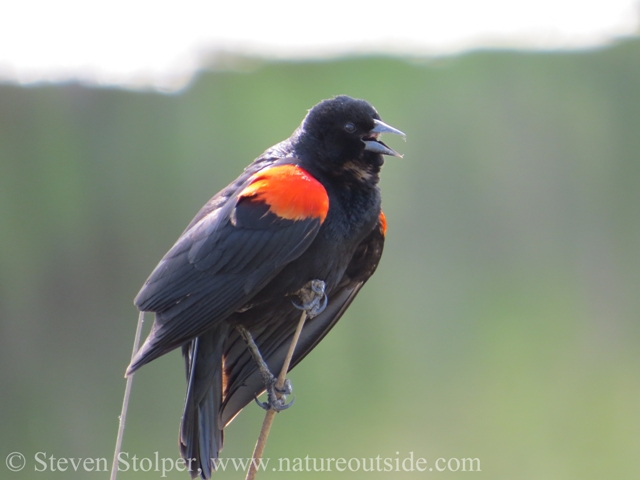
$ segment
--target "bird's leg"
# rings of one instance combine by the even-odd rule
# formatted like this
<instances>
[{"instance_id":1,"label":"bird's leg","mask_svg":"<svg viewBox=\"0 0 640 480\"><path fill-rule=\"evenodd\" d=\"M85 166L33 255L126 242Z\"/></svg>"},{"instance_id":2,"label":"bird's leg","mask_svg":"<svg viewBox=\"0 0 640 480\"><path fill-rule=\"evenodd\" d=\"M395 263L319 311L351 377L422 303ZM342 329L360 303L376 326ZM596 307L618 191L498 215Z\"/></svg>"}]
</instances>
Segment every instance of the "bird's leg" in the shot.
<instances>
[{"instance_id":1,"label":"bird's leg","mask_svg":"<svg viewBox=\"0 0 640 480\"><path fill-rule=\"evenodd\" d=\"M274 410L279 411L288 409L294 402L286 403L286 396L292 393L292 387L290 381L287 379L282 389L276 388L277 379L270 371L268 366L264 360L250 332L241 325L237 325L236 328L245 341L250 352L257 364L263 380L268 397L268 402L261 402L256 399L256 403L266 410Z\"/></svg>"},{"instance_id":2,"label":"bird's leg","mask_svg":"<svg viewBox=\"0 0 640 480\"><path fill-rule=\"evenodd\" d=\"M293 305L298 309L306 311L309 319L313 318L323 312L327 305L328 298L325 292L326 285L324 281L316 279L307 283L302 289L297 292L298 297L304 302L300 305L292 301Z\"/></svg>"},{"instance_id":3,"label":"bird's leg","mask_svg":"<svg viewBox=\"0 0 640 480\"><path fill-rule=\"evenodd\" d=\"M267 364L263 358L251 334L246 328L241 325L237 325L236 328L245 341L250 352L257 364L263 380L268 397L267 402L261 402L256 399L256 403L266 410L271 410L280 411L289 408L294 402L286 403L286 396L292 394L292 386L290 381L286 378L282 390L276 387L277 379L271 372ZM297 292L297 296L302 300L302 305L293 302L295 307L305 311L309 319L314 317L321 313L326 307L328 299L325 290L325 282L321 280L312 280Z\"/></svg>"}]
</instances>

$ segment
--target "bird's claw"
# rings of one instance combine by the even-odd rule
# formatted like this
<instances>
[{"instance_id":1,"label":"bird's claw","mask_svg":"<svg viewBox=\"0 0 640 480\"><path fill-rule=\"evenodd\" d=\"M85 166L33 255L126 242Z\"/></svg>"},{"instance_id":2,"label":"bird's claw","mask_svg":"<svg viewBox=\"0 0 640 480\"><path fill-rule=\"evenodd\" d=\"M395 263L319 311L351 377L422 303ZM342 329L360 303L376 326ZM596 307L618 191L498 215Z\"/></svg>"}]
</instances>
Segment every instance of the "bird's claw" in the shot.
<instances>
[{"instance_id":1,"label":"bird's claw","mask_svg":"<svg viewBox=\"0 0 640 480\"><path fill-rule=\"evenodd\" d=\"M298 294L303 303L298 305L295 301L292 301L293 305L298 309L306 311L309 318L313 318L323 312L326 307L328 302L328 298L325 292L326 285L324 281L315 279L311 281L300 290Z\"/></svg>"},{"instance_id":2,"label":"bird's claw","mask_svg":"<svg viewBox=\"0 0 640 480\"><path fill-rule=\"evenodd\" d=\"M294 402L295 398L288 403L286 403L286 399L287 395L291 394L293 389L290 381L287 378L282 388L277 388L275 380L266 386L268 401L264 402L259 401L257 397L253 399L259 406L265 410L274 410L277 412L288 409Z\"/></svg>"},{"instance_id":3,"label":"bird's claw","mask_svg":"<svg viewBox=\"0 0 640 480\"><path fill-rule=\"evenodd\" d=\"M295 398L288 403L284 403L284 399L277 399L272 402L268 401L266 402L262 402L256 397L254 399L257 404L266 411L271 410L278 412L285 410L292 406L295 400Z\"/></svg>"}]
</instances>

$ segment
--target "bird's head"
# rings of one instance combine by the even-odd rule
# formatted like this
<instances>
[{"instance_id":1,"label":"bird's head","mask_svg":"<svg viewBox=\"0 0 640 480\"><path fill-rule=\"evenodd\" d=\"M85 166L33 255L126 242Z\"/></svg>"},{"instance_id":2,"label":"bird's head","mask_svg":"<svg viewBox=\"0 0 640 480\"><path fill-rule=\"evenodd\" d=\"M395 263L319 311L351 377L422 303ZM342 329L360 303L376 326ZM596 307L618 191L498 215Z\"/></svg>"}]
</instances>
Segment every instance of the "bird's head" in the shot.
<instances>
[{"instance_id":1,"label":"bird's head","mask_svg":"<svg viewBox=\"0 0 640 480\"><path fill-rule=\"evenodd\" d=\"M381 133L390 133L405 136L402 132L382 122L377 111L366 101L342 95L321 102L311 109L299 129L296 150L301 151L304 157L314 162L321 170L338 175L349 174L363 180L373 180L372 175L377 180L377 175L383 163L383 155L403 157L379 140Z\"/></svg>"}]
</instances>

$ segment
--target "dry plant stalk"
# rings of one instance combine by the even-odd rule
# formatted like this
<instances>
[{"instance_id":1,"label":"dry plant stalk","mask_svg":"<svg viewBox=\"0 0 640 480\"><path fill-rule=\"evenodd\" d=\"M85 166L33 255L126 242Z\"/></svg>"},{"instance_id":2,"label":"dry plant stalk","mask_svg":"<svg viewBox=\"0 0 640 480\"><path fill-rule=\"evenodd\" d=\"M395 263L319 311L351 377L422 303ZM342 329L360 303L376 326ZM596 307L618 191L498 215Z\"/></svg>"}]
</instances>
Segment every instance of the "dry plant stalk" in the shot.
<instances>
[{"instance_id":1,"label":"dry plant stalk","mask_svg":"<svg viewBox=\"0 0 640 480\"><path fill-rule=\"evenodd\" d=\"M133 379L134 373L127 378L121 414L119 418L119 426L111 472L110 480L116 480L118 471L118 459L121 449L125 425L126 417ZM140 311L139 316L138 323L135 335L132 356L132 360L135 355L139 347L143 322L144 322L144 312Z\"/></svg>"},{"instance_id":2,"label":"dry plant stalk","mask_svg":"<svg viewBox=\"0 0 640 480\"><path fill-rule=\"evenodd\" d=\"M262 458L268 435L277 410L269 409L266 413L258 438L246 476L246 480L254 480L257 472L257 466L258 460ZM307 317L307 312L303 309L300 319L293 337L282 368L277 379L276 388L276 393L279 399L282 395L277 391L283 388L286 377L293 354L305 322Z\"/></svg>"}]
</instances>

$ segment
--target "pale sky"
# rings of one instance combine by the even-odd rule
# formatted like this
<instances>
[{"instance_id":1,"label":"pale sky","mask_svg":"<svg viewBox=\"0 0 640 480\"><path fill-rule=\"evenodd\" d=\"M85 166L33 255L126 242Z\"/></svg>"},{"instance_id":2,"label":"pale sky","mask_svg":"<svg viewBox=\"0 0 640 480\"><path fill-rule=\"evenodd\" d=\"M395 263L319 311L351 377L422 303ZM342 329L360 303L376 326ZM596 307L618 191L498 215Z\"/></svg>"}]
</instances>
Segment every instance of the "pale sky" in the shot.
<instances>
[{"instance_id":1,"label":"pale sky","mask_svg":"<svg viewBox=\"0 0 640 480\"><path fill-rule=\"evenodd\" d=\"M386 53L424 57L450 54L483 47L542 49L585 48L609 43L618 38L639 33L640 0L422 0L351 1L345 0L306 1L302 0L223 1L175 0L6 0L0 6L0 81L28 83L74 79L93 84L174 89L187 83L209 52L227 51L273 58L319 58L351 53Z\"/></svg>"}]
</instances>

